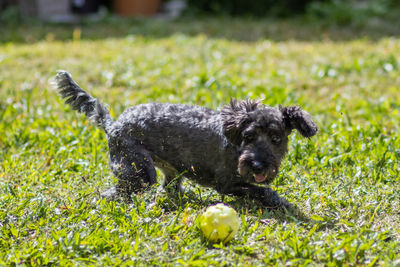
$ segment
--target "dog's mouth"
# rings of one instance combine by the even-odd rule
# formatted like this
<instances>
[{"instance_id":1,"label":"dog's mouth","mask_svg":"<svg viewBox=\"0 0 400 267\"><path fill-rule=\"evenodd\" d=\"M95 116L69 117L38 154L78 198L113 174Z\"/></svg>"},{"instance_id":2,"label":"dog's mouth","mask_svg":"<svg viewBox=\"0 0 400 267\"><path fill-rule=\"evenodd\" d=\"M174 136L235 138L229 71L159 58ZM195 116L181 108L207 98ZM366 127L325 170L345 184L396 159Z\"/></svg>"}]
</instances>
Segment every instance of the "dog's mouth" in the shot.
<instances>
[{"instance_id":1,"label":"dog's mouth","mask_svg":"<svg viewBox=\"0 0 400 267\"><path fill-rule=\"evenodd\" d=\"M258 183L262 183L262 182L266 181L267 177L265 175L261 174L255 174L254 176L254 180Z\"/></svg>"},{"instance_id":2,"label":"dog's mouth","mask_svg":"<svg viewBox=\"0 0 400 267\"><path fill-rule=\"evenodd\" d=\"M268 183L272 181L276 176L277 174L277 169L275 168L271 168L269 169L263 173L254 173L253 176L255 182L258 183Z\"/></svg>"}]
</instances>

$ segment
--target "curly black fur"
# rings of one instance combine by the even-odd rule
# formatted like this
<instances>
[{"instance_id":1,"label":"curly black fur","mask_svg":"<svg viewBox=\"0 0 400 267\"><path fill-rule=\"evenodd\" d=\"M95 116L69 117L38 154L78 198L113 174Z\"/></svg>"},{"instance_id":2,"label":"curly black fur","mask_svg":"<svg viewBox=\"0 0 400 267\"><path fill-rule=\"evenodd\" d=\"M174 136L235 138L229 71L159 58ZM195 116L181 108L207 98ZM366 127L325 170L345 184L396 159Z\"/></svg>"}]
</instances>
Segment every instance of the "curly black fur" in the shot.
<instances>
[{"instance_id":1,"label":"curly black fur","mask_svg":"<svg viewBox=\"0 0 400 267\"><path fill-rule=\"evenodd\" d=\"M204 186L214 187L220 194L230 194L258 199L267 207L289 207L289 203L266 185L276 177L282 160L287 151L288 135L296 128L303 136L308 137L315 135L318 129L308 113L297 107L286 107L272 108L251 100L239 101L232 99L230 104L217 111L203 107L180 104L156 103L141 104L127 109L117 120L113 121L106 107L99 101L88 94L75 83L67 72L60 71L55 79L56 88L63 98L75 109L84 113L105 130L109 146L111 171L118 177L118 185L104 194L107 198L122 195L129 197L131 193L139 191L156 182L155 166L162 170L165 175L164 185L169 183L180 174Z\"/></svg>"}]
</instances>

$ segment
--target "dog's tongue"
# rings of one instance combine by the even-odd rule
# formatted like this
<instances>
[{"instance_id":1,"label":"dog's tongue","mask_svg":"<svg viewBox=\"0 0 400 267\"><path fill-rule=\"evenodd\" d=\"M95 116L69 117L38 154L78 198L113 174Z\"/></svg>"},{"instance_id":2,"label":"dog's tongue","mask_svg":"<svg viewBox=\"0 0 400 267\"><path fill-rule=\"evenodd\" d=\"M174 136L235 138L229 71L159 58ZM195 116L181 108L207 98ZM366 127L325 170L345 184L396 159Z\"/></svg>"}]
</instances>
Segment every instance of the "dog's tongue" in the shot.
<instances>
[{"instance_id":1,"label":"dog's tongue","mask_svg":"<svg viewBox=\"0 0 400 267\"><path fill-rule=\"evenodd\" d=\"M261 174L257 174L256 176L255 174L255 181L258 183L264 182L266 179L266 177L265 176Z\"/></svg>"}]
</instances>

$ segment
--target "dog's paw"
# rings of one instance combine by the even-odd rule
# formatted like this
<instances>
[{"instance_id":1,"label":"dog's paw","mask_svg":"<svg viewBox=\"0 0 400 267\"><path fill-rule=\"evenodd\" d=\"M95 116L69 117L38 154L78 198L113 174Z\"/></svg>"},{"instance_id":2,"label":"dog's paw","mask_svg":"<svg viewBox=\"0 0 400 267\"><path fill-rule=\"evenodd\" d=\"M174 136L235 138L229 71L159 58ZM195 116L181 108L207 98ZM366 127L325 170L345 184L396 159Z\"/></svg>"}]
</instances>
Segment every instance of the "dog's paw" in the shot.
<instances>
[{"instance_id":1,"label":"dog's paw","mask_svg":"<svg viewBox=\"0 0 400 267\"><path fill-rule=\"evenodd\" d=\"M277 196L276 198L267 198L262 200L262 203L264 207L272 210L279 210L277 209L284 210L291 210L293 207L293 205L284 198L282 197Z\"/></svg>"},{"instance_id":2,"label":"dog's paw","mask_svg":"<svg viewBox=\"0 0 400 267\"><path fill-rule=\"evenodd\" d=\"M290 210L294 208L293 204L292 204L286 200L287 199L281 197L280 200L280 206L279 208L281 209Z\"/></svg>"}]
</instances>

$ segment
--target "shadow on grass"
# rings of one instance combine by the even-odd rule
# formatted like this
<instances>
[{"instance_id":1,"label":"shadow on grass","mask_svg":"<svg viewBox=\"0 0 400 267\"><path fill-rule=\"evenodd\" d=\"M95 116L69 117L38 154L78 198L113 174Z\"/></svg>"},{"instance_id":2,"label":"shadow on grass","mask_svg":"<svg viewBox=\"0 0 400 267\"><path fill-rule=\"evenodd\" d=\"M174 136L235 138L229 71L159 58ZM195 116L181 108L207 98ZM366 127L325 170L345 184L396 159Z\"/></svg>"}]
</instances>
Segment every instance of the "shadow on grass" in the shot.
<instances>
[{"instance_id":1,"label":"shadow on grass","mask_svg":"<svg viewBox=\"0 0 400 267\"><path fill-rule=\"evenodd\" d=\"M400 29L399 24L381 20L366 25L354 26L339 26L326 24L323 20L317 21L312 21L302 18L281 20L273 19L254 19L221 17L201 18L184 18L172 21L168 21L157 19L142 19L107 17L100 21L94 22L83 21L76 24L63 24L45 23L37 21L30 21L17 25L9 25L0 29L0 43L12 42L17 43L33 43L44 40L70 41L75 39L92 40L98 40L110 38L123 38L136 35L151 39L166 38L175 35L194 36L203 35L208 38L225 39L234 41L253 42L261 40L284 41L292 40L301 41L345 41L362 38L368 39L372 41L387 37L400 37Z\"/></svg>"},{"instance_id":2,"label":"shadow on grass","mask_svg":"<svg viewBox=\"0 0 400 267\"><path fill-rule=\"evenodd\" d=\"M212 189L206 188L201 188L195 185L191 185L182 193L176 192L173 188L168 188L162 193L154 191L152 188L149 193L152 197L146 200L151 202L155 201L159 205L167 212L171 212L184 209L188 206L195 207L199 209L204 209L211 205L222 202L234 208L239 214L250 215L258 218L262 221L266 219L273 218L281 222L299 222L306 223L312 221L294 204L290 210L282 209L271 209L263 207L259 201L241 197L222 196Z\"/></svg>"}]
</instances>

